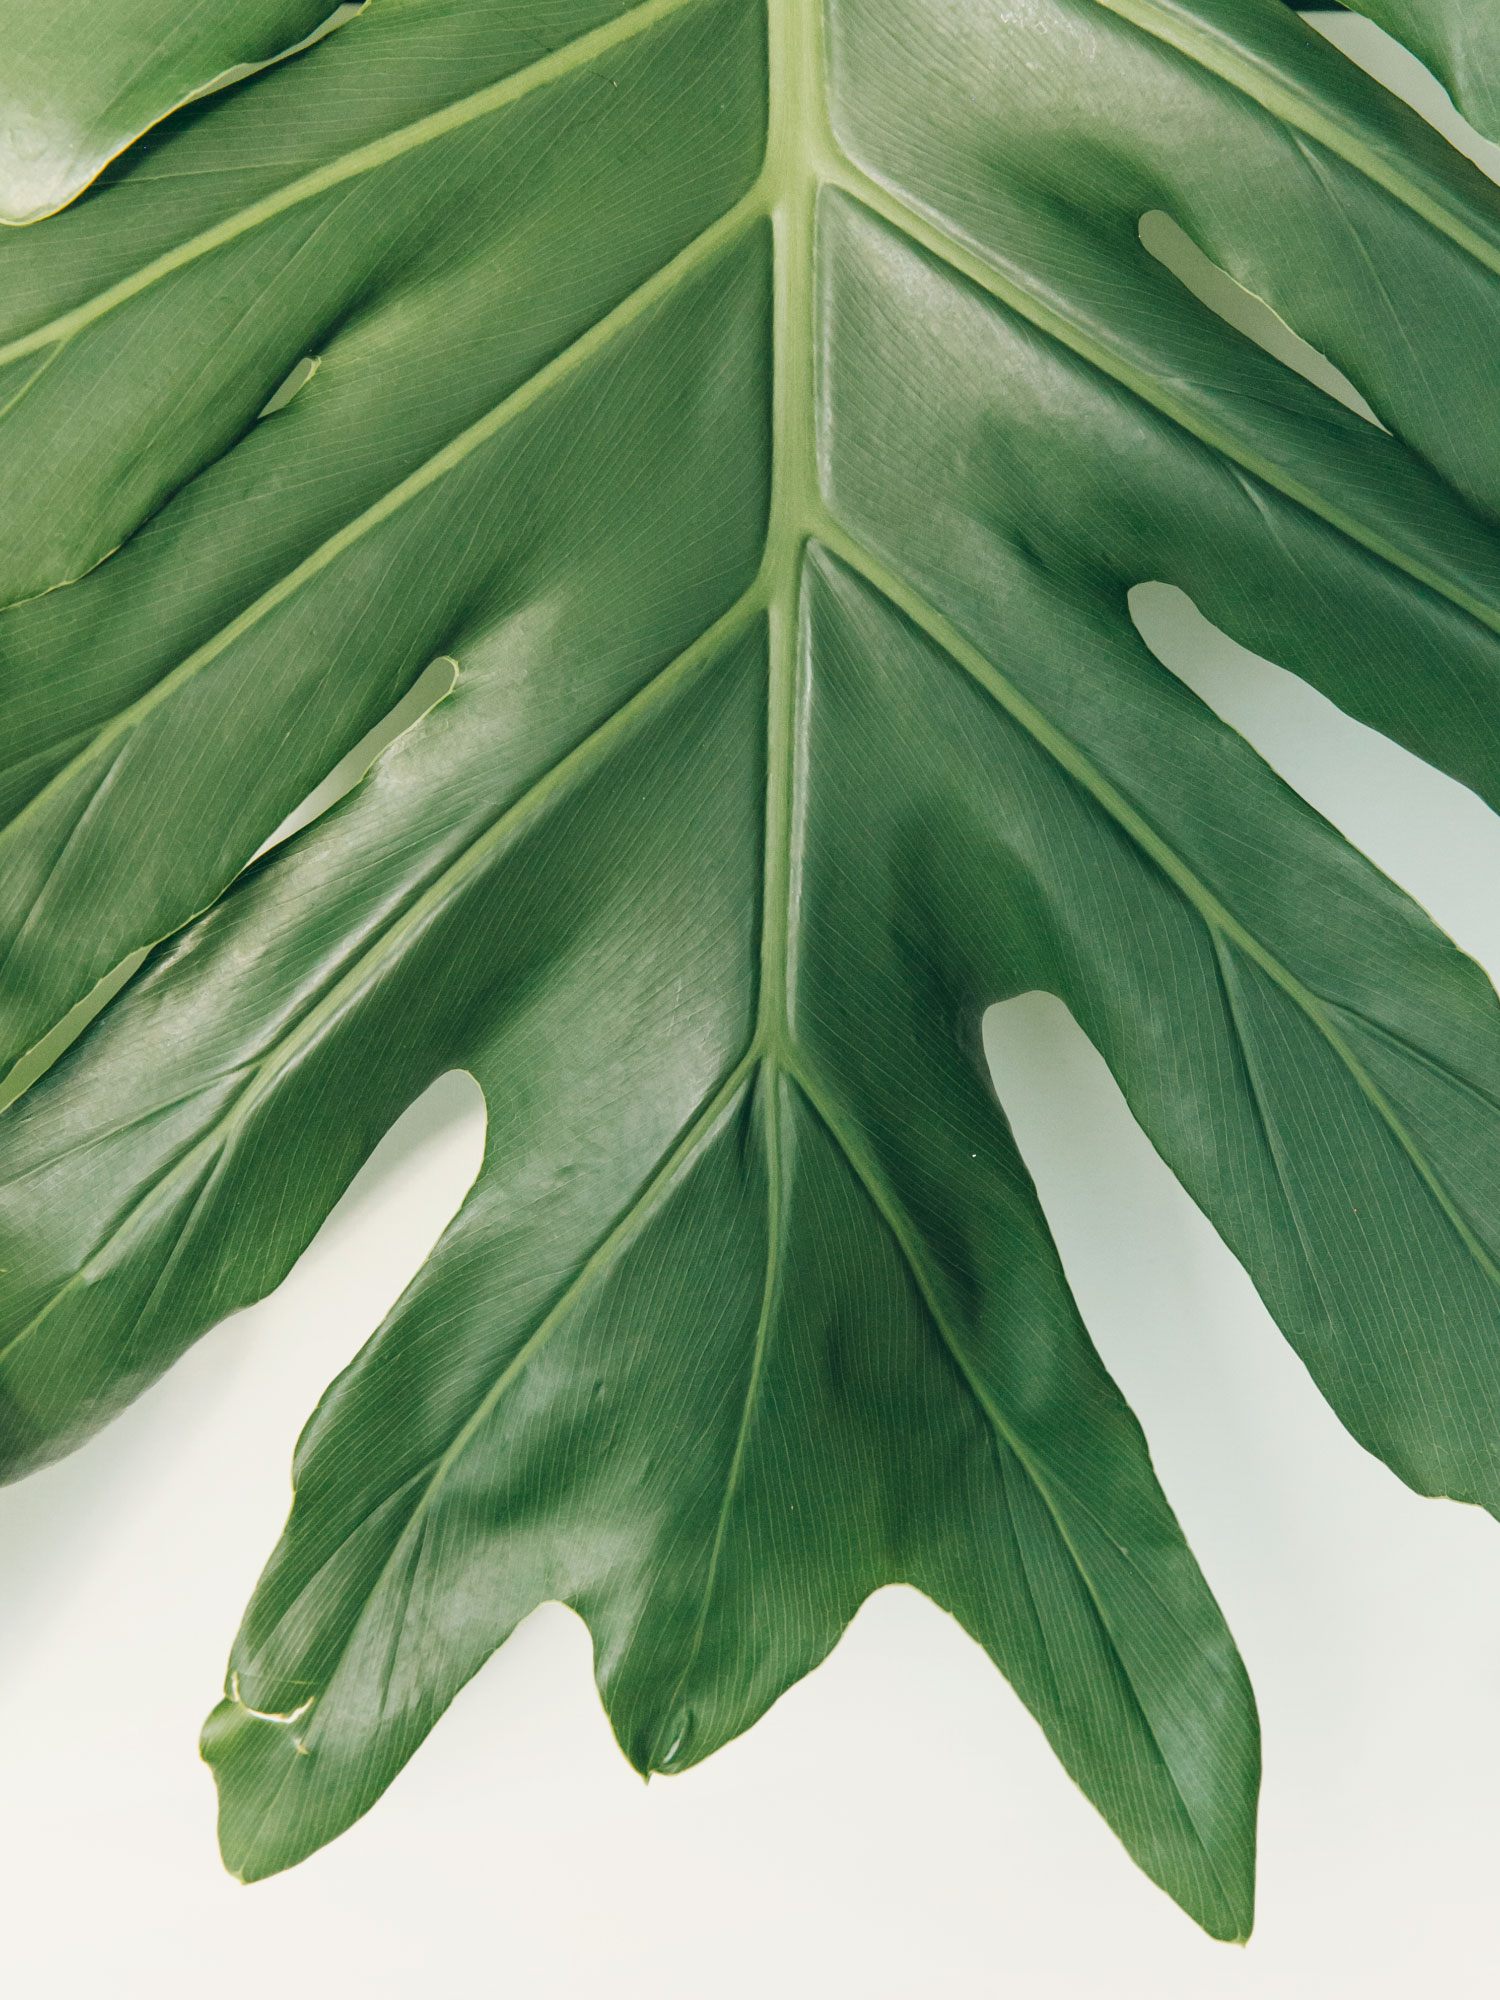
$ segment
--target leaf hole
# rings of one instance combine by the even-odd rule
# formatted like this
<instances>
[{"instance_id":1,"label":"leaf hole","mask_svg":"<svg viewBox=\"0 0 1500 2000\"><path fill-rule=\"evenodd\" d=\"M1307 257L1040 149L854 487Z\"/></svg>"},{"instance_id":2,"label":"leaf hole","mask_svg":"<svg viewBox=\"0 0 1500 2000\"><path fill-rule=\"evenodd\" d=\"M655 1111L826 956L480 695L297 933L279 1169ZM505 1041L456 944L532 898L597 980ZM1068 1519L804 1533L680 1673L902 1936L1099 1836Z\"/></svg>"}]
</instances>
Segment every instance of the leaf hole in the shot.
<instances>
[{"instance_id":1,"label":"leaf hole","mask_svg":"<svg viewBox=\"0 0 1500 2000\"><path fill-rule=\"evenodd\" d=\"M1204 617L1190 597L1176 587L1155 581L1138 585L1129 592L1129 612L1141 637L1157 659L1246 740L1284 781L1422 906L1462 949L1478 960L1493 979L1500 979L1500 911L1493 888L1500 875L1500 820L1472 790L1345 712L1299 677L1242 647Z\"/></svg>"},{"instance_id":2,"label":"leaf hole","mask_svg":"<svg viewBox=\"0 0 1500 2000\"><path fill-rule=\"evenodd\" d=\"M988 1007L983 1022L984 1048L995 1089L1035 1189L1090 1338L1145 1429L1156 1470L1215 1589L1251 1590L1261 1562L1280 1642L1298 1659L1306 1657L1306 1607L1326 1603L1330 1559L1308 1534L1305 1494L1323 1496L1352 1460L1359 1479L1364 1455L1341 1431L1291 1347L1280 1338L1243 1267L1157 1152L1103 1057L1062 999L1033 990ZM1245 1519L1254 1519L1261 1542L1247 1567ZM1243 1644L1242 1605L1224 1605Z\"/></svg>"},{"instance_id":3,"label":"leaf hole","mask_svg":"<svg viewBox=\"0 0 1500 2000\"><path fill-rule=\"evenodd\" d=\"M293 1709L284 1713L257 1709L243 1699L240 1687L240 1677L238 1672L231 1672L227 1692L230 1700L248 1714L258 1719L280 1725L291 1725L309 1712L314 1704L315 1697L310 1697Z\"/></svg>"},{"instance_id":4,"label":"leaf hole","mask_svg":"<svg viewBox=\"0 0 1500 2000\"><path fill-rule=\"evenodd\" d=\"M372 1332L404 1288L424 1266L444 1231L459 1213L483 1165L489 1112L483 1088L471 1071L455 1068L440 1073L405 1109L380 1138L302 1256L326 1256L328 1272L340 1283L346 1282L338 1242L317 1249L324 1236L335 1238L359 1225L360 1214L368 1208L384 1212L386 1203L409 1204L415 1183L431 1180L430 1199L420 1215L413 1212L401 1276L368 1331Z\"/></svg>"},{"instance_id":5,"label":"leaf hole","mask_svg":"<svg viewBox=\"0 0 1500 2000\"><path fill-rule=\"evenodd\" d=\"M271 396L258 414L258 420L267 418L285 409L317 372L321 361L321 356L304 356L298 361Z\"/></svg>"},{"instance_id":6,"label":"leaf hole","mask_svg":"<svg viewBox=\"0 0 1500 2000\"><path fill-rule=\"evenodd\" d=\"M257 860L323 815L360 782L383 752L416 724L451 692L458 679L458 663L448 655L433 660L399 702L354 745L266 839L251 860Z\"/></svg>"},{"instance_id":7,"label":"leaf hole","mask_svg":"<svg viewBox=\"0 0 1500 2000\"><path fill-rule=\"evenodd\" d=\"M1319 9L1303 13L1303 19L1378 83L1408 104L1421 118L1493 180L1500 182L1500 145L1482 136L1459 112L1444 86L1423 62L1372 20L1356 11Z\"/></svg>"},{"instance_id":8,"label":"leaf hole","mask_svg":"<svg viewBox=\"0 0 1500 2000\"><path fill-rule=\"evenodd\" d=\"M15 1101L51 1067L137 971L147 956L148 948L143 947L131 952L103 977L30 1050L26 1051L0 1080L0 1113Z\"/></svg>"},{"instance_id":9,"label":"leaf hole","mask_svg":"<svg viewBox=\"0 0 1500 2000\"><path fill-rule=\"evenodd\" d=\"M457 662L447 655L433 660L399 702L354 745L260 846L250 860L255 861L324 814L359 783L380 755L452 691L459 674ZM0 1078L0 1114L35 1084L69 1048L141 967L152 948L149 944L132 951L101 979Z\"/></svg>"},{"instance_id":10,"label":"leaf hole","mask_svg":"<svg viewBox=\"0 0 1500 2000\"><path fill-rule=\"evenodd\" d=\"M1386 429L1354 384L1325 355L1301 338L1267 302L1245 288L1206 255L1166 212L1152 209L1139 218L1138 231L1143 247L1201 302L1234 329L1254 341L1263 350L1377 428Z\"/></svg>"}]
</instances>

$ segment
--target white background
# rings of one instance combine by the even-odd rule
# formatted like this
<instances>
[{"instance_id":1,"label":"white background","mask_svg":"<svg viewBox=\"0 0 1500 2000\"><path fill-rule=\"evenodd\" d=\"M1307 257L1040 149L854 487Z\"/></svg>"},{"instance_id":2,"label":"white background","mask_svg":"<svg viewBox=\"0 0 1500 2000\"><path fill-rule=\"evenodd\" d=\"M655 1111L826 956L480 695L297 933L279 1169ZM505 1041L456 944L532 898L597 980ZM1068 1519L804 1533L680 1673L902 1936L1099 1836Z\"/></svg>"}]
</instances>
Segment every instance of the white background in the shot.
<instances>
[{"instance_id":1,"label":"white background","mask_svg":"<svg viewBox=\"0 0 1500 2000\"><path fill-rule=\"evenodd\" d=\"M1266 1748L1259 1928L1247 1950L1212 1944L1131 1866L984 1657L945 1616L909 1590L872 1599L832 1658L746 1737L691 1774L642 1786L615 1749L593 1689L585 1630L558 1606L540 1610L469 1688L371 1817L292 1874L246 1890L223 1874L214 1849L212 1784L194 1749L237 1618L284 1517L293 1440L324 1384L366 1338L456 1207L480 1160L484 1112L468 1079L446 1078L401 1120L278 1295L221 1327L106 1435L74 1459L0 1496L0 1964L12 1994L156 2000L449 1993L665 2000L1017 1995L1019 2000L1358 2000L1493 1993L1500 1828L1500 1527L1474 1511L1416 1499L1341 1432L1262 1310L1243 1274L1143 1140L1100 1062L1058 1004L1032 996L991 1016L994 1069L1091 1330L1146 1427L1161 1476L1238 1637L1260 1697ZM1468 795L1338 716L1315 695L1224 641L1177 594L1153 585L1135 596L1138 621L1164 656L1496 974L1500 974L1500 825ZM1409 88L1415 66L1347 18L1331 31Z\"/></svg>"}]
</instances>

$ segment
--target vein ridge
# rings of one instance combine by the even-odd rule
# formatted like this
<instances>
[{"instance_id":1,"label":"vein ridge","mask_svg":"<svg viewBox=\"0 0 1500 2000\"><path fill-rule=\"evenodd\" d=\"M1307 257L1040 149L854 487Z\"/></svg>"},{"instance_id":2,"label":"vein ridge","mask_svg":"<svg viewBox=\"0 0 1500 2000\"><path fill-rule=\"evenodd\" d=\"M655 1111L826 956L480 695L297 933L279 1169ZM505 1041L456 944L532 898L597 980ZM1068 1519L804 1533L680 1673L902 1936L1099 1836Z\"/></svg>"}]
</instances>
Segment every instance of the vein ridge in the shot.
<instances>
[{"instance_id":1,"label":"vein ridge","mask_svg":"<svg viewBox=\"0 0 1500 2000\"><path fill-rule=\"evenodd\" d=\"M1166 840L1070 738L1005 679L945 616L831 520L819 535L864 581L921 629L1086 790L1176 886L1214 936L1238 947L1293 1001L1335 1052L1347 1073L1410 1162L1468 1252L1492 1284L1500 1290L1500 1268L1464 1218L1442 1180L1383 1093L1364 1068L1331 1017L1330 1006L1237 918Z\"/></svg>"},{"instance_id":2,"label":"vein ridge","mask_svg":"<svg viewBox=\"0 0 1500 2000\"><path fill-rule=\"evenodd\" d=\"M520 70L327 163L157 257L80 306L0 346L0 365L79 331L167 275L306 200L521 99L645 32L695 0L645 0L640 4Z\"/></svg>"}]
</instances>

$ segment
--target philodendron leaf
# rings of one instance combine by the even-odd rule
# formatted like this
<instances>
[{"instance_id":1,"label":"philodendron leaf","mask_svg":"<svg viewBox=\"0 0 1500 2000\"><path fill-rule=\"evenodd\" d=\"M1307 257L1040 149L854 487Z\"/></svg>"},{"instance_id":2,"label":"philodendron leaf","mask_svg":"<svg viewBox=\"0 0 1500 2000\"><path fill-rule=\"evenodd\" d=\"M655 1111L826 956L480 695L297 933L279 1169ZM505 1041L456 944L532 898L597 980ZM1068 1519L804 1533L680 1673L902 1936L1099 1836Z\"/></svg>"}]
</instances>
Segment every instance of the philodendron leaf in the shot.
<instances>
[{"instance_id":1,"label":"philodendron leaf","mask_svg":"<svg viewBox=\"0 0 1500 2000\"><path fill-rule=\"evenodd\" d=\"M1500 1507L1500 1007L1478 969L1149 654L1128 618L1128 588L1158 578L1363 720L1500 802L1500 195L1426 126L1272 0L571 0L382 0L320 46L162 124L71 210L0 241L1 1062L17 1061L142 947L158 946L78 1043L0 1116L0 1446L14 1475L79 1443L216 1320L279 1282L384 1129L442 1071L471 1070L489 1105L484 1169L424 1270L317 1410L298 1448L294 1512L247 1614L204 1746L220 1783L225 1857L248 1880L294 1863L369 1808L467 1678L538 1601L564 1599L590 1623L604 1703L638 1769L680 1771L744 1728L827 1652L866 1593L904 1579L946 1605L987 1648L1141 1865L1217 1937L1249 1931L1258 1750L1253 1703L1231 1639L1153 1476L1142 1435L1089 1345L979 1051L986 1004L1037 987L1061 996L1108 1059L1143 1127L1230 1244L1345 1424L1415 1488ZM1342 369L1380 421L1366 422L1224 324L1142 246L1140 219L1158 211ZM285 815L438 658L459 678L340 805L247 868ZM1402 2L1440 55L1480 10Z\"/></svg>"}]
</instances>

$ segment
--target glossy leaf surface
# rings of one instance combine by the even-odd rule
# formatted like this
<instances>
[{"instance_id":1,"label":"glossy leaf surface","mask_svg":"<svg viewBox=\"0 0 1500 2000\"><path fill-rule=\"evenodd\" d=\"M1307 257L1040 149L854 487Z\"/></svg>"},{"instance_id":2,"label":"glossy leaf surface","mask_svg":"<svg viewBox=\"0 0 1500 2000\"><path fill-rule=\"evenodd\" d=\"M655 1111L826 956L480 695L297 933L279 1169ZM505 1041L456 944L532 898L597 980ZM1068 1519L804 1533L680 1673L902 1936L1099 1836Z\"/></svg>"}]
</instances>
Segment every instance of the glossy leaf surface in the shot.
<instances>
[{"instance_id":1,"label":"glossy leaf surface","mask_svg":"<svg viewBox=\"0 0 1500 2000\"><path fill-rule=\"evenodd\" d=\"M183 4L183 0L116 0L88 15L27 0L0 0L0 224L23 224L53 213L71 201L117 153L176 107L224 87L313 43L362 9L363 0L346 0L330 10L326 0L239 0L232 9Z\"/></svg>"},{"instance_id":2,"label":"glossy leaf surface","mask_svg":"<svg viewBox=\"0 0 1500 2000\"><path fill-rule=\"evenodd\" d=\"M1106 1056L1150 1138L1227 1239L1348 1428L1417 1489L1500 1506L1500 1007L1478 969L1148 653L1125 600L1148 577L1180 585L1217 624L1495 802L1500 796L1500 438L1491 355L1500 287L1500 199L1491 183L1273 0L830 1L384 0L318 47L168 121L71 210L0 242L1 621L0 1061L19 1061L132 952L159 946L78 1043L0 1115L0 1443L13 1476L81 1442L217 1319L278 1283L391 1120L442 1071L471 1070L490 1111L483 1172L427 1267L316 1412L298 1450L294 1514L252 1602L207 1736L229 1865L251 1879L295 1862L367 1810L466 1680L536 1602L560 1597L587 1618L615 1732L640 1770L680 1771L744 1728L827 1651L869 1590L905 1579L947 1606L988 1649L1142 1866L1218 1937L1249 1931L1258 1745L1246 1677L1127 1411L1087 1340L978 1046L985 1005L1039 987L1061 996ZM1380 420L1367 423L1226 326L1142 246L1140 218L1157 210L1334 361ZM458 683L326 816L246 868L298 799L441 657Z\"/></svg>"}]
</instances>

